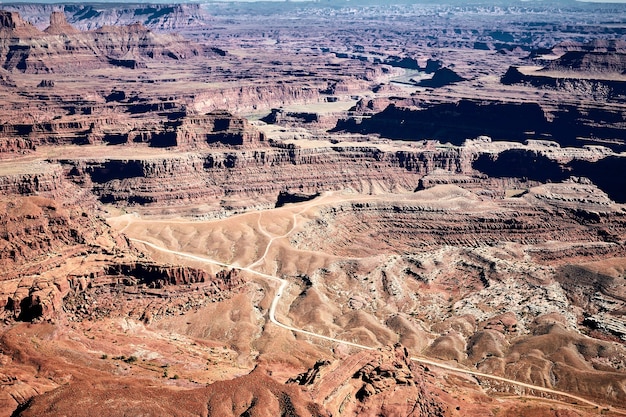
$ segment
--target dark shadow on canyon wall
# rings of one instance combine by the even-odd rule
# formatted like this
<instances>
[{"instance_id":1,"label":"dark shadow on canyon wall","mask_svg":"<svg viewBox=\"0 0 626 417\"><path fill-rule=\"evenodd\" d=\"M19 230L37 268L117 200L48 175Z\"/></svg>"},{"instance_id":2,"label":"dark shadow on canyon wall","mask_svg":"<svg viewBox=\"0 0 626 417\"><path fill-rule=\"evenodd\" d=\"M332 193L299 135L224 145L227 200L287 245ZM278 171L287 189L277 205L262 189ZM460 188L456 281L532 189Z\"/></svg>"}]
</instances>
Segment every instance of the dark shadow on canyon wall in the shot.
<instances>
[{"instance_id":1,"label":"dark shadow on canyon wall","mask_svg":"<svg viewBox=\"0 0 626 417\"><path fill-rule=\"evenodd\" d=\"M513 149L504 151L497 155L483 154L473 163L472 167L492 177L512 177L544 182L560 182L572 176L588 178L614 201L618 203L626 203L626 178L623 174L626 170L626 158L618 157L607 157L596 162L575 160L565 165L562 165L535 151L520 149Z\"/></svg>"},{"instance_id":2,"label":"dark shadow on canyon wall","mask_svg":"<svg viewBox=\"0 0 626 417\"><path fill-rule=\"evenodd\" d=\"M563 167L557 162L535 151L522 149L512 149L504 151L497 155L483 154L473 163L473 168L478 170L492 177L500 178L505 177L518 178L543 182L558 182L568 178L571 174L565 171Z\"/></svg>"},{"instance_id":3,"label":"dark shadow on canyon wall","mask_svg":"<svg viewBox=\"0 0 626 417\"><path fill-rule=\"evenodd\" d=\"M390 139L416 140L434 139L460 146L468 138L486 135L495 140L505 140L524 141L530 137L528 132L532 132L532 136L547 132L548 124L540 105L532 103L518 103L480 102L469 100L462 100L457 103L447 103L434 105L418 110L391 105L381 112L359 123L352 119L339 121L334 131L347 131L366 134L377 133Z\"/></svg>"},{"instance_id":4,"label":"dark shadow on canyon wall","mask_svg":"<svg viewBox=\"0 0 626 417\"><path fill-rule=\"evenodd\" d=\"M620 157L608 157L596 162L584 161L579 160L573 161L569 164L574 175L588 178L601 189L614 201L620 203L626 203L626 158Z\"/></svg>"},{"instance_id":5,"label":"dark shadow on canyon wall","mask_svg":"<svg viewBox=\"0 0 626 417\"><path fill-rule=\"evenodd\" d=\"M430 104L418 109L414 107L402 107L391 104L384 110L368 118L360 120L353 118L339 120L332 132L341 131L365 134L378 134L386 138L402 140L438 140L444 143L448 142L454 145L462 145L465 140L484 135L496 140L523 142L529 139L546 139L556 141L562 146L602 145L619 152L626 150L626 141L623 137L623 115L610 109L594 108L579 109L575 106L561 105L550 111L550 121L543 109L538 103L506 103L495 101L480 101L467 99L454 103Z\"/></svg>"}]
</instances>

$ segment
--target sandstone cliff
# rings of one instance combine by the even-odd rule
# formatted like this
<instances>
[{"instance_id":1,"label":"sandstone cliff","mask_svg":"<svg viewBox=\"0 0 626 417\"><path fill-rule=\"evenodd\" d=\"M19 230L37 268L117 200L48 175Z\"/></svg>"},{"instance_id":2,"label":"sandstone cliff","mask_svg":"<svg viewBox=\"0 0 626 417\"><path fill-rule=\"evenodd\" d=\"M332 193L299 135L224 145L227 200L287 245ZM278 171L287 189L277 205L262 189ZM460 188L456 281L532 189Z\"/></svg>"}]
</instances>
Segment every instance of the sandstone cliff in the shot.
<instances>
[{"instance_id":1,"label":"sandstone cliff","mask_svg":"<svg viewBox=\"0 0 626 417\"><path fill-rule=\"evenodd\" d=\"M281 191L294 191L311 194L328 190L351 189L362 192L379 189L390 190L396 188L415 189L422 176L436 169L441 169L453 172L466 172L469 168L470 161L460 150L439 150L386 152L372 146L336 146L302 149L291 146L278 146L245 150L213 151L202 154L181 154L175 157L140 159L88 159L59 161L71 174L71 179L90 188L102 201L129 204L142 204L145 208L188 205L202 202L213 210L244 210L247 198L260 206L274 206ZM165 177L170 178L166 185L161 180Z\"/></svg>"},{"instance_id":2,"label":"sandstone cliff","mask_svg":"<svg viewBox=\"0 0 626 417\"><path fill-rule=\"evenodd\" d=\"M41 35L41 32L28 22L22 19L19 13L2 10L0 12L0 38L5 39L11 37L29 37Z\"/></svg>"}]
</instances>

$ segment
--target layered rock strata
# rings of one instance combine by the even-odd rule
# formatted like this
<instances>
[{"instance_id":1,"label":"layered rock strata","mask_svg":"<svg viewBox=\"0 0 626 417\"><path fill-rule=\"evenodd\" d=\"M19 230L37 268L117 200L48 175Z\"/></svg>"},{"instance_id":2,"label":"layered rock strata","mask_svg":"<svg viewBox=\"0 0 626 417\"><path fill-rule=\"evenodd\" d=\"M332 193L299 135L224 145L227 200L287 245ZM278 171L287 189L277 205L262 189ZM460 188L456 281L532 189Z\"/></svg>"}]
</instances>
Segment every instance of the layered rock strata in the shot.
<instances>
[{"instance_id":1,"label":"layered rock strata","mask_svg":"<svg viewBox=\"0 0 626 417\"><path fill-rule=\"evenodd\" d=\"M53 13L50 20L51 24L45 32L40 32L31 25L23 21L17 13L2 11L0 35L1 39L0 56L1 67L9 71L15 71L32 74L43 73L60 73L74 71L78 68L88 70L115 66L134 69L146 66L145 60L179 60L196 56L205 52L177 35L157 35L140 24L119 27L109 26L99 28L92 32L80 32L73 28L65 21L63 13Z\"/></svg>"},{"instance_id":2,"label":"layered rock strata","mask_svg":"<svg viewBox=\"0 0 626 417\"><path fill-rule=\"evenodd\" d=\"M442 150L385 152L373 146L337 146L302 149L289 146L199 154L182 154L174 158L167 158L100 160L95 159L59 160L74 181L89 186L101 201L128 204L141 204L145 207L200 203L219 204L221 200L233 198L253 198L259 204L273 206L280 191L291 191L312 194L327 190L352 189L358 192L368 192L378 189L390 190L395 188L416 189L420 177L436 168L454 172L464 172L470 163L459 150ZM170 179L165 187L162 180L165 176Z\"/></svg>"}]
</instances>

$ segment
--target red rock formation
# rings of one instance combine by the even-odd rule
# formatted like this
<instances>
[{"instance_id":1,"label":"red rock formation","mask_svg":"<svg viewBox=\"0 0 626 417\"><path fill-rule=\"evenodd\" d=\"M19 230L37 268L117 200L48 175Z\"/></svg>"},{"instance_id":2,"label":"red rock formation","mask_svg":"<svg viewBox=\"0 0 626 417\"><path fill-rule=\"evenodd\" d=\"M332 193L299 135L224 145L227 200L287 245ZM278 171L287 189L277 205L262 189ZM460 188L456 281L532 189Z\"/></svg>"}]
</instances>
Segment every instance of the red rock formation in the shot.
<instances>
[{"instance_id":1,"label":"red rock formation","mask_svg":"<svg viewBox=\"0 0 626 417\"><path fill-rule=\"evenodd\" d=\"M102 26L121 25L127 25L137 22L141 23L152 30L164 32L180 31L193 29L201 30L209 25L213 19L204 8L197 4L126 4L122 7L108 7L96 4L90 4L70 3L63 6L63 11L67 18L73 26L83 31L93 30ZM38 3L40 4L21 4L3 5L7 10L19 12L24 18L39 28L45 28L48 23L48 17L59 9L59 5Z\"/></svg>"},{"instance_id":2,"label":"red rock formation","mask_svg":"<svg viewBox=\"0 0 626 417\"><path fill-rule=\"evenodd\" d=\"M141 262L130 264L116 264L112 265L106 269L106 275L128 277L133 277L137 279L139 284L144 284L152 288L161 288L168 285L177 285L201 283L208 282L213 279L224 283L224 290L232 288L240 282L237 271L232 269L229 273L221 272L214 277L205 271L187 267L166 265L152 264Z\"/></svg>"},{"instance_id":3,"label":"red rock formation","mask_svg":"<svg viewBox=\"0 0 626 417\"><path fill-rule=\"evenodd\" d=\"M119 160L66 160L62 162L72 174L74 180L91 188L103 202L126 202L158 206L188 204L201 199L206 203L216 203L224 196L240 196L241 203L245 204L245 198L254 196L255 204L274 206L280 191L289 190L310 194L349 187L366 192L372 187L391 189L397 186L415 190L421 176L439 168L453 172L464 172L470 162L467 156L458 150L436 150L385 152L375 147L338 146L302 149L291 146L279 146L249 150L213 151L198 155L182 155L172 158L159 158ZM234 174L239 179L236 183L231 180ZM165 177L169 178L166 185L161 179Z\"/></svg>"},{"instance_id":4,"label":"red rock formation","mask_svg":"<svg viewBox=\"0 0 626 417\"><path fill-rule=\"evenodd\" d=\"M69 290L70 286L63 274L68 267L92 254L121 252L128 249L126 240L112 234L104 221L79 209L65 207L50 199L35 196L25 197L13 195L0 201L0 266L4 272L0 284L0 306L4 307L3 313L19 319L29 320L42 316L49 317L61 311L62 299Z\"/></svg>"},{"instance_id":5,"label":"red rock formation","mask_svg":"<svg viewBox=\"0 0 626 417\"><path fill-rule=\"evenodd\" d=\"M182 150L187 149L224 146L239 148L243 147L262 146L265 139L262 133L252 127L246 119L234 116L226 111L214 111L203 115L185 115L166 124L163 132L157 132L151 133L150 145L156 147L175 146Z\"/></svg>"},{"instance_id":6,"label":"red rock formation","mask_svg":"<svg viewBox=\"0 0 626 417\"><path fill-rule=\"evenodd\" d=\"M28 22L24 21L17 12L11 12L0 10L0 39L6 39L12 37L31 37L40 36L41 32Z\"/></svg>"},{"instance_id":7,"label":"red rock formation","mask_svg":"<svg viewBox=\"0 0 626 417\"><path fill-rule=\"evenodd\" d=\"M605 205L603 201L589 202L601 214L598 222L581 224L580 213L575 209L565 209L558 198L553 201L545 197L551 193L538 188L518 199L509 199L497 208L479 208L485 201L480 203L467 191L455 186L443 185L422 192L441 198L412 203L391 202L357 203L328 208L322 214L327 221L321 226L311 225L300 244L308 249L321 249L330 253L357 256L369 247L366 242L374 239L387 250L397 253L432 249L445 245L476 247L506 241L534 245L556 240L563 242L586 242L591 245L577 250L588 251L587 256L619 255L624 251L623 240L616 242L601 231L606 228L610 230L619 230L622 237L626 235L626 216L619 210ZM444 195L468 198L467 204L449 205L442 199ZM531 248L529 252L535 256L546 256L550 251L546 248ZM551 190L559 188L564 195L570 187L576 188L575 184L560 184ZM359 236L353 230L372 230L365 236ZM405 241L396 237L406 234L409 229L411 238ZM327 236L329 226L333 231L332 236ZM563 256L563 248L559 248L557 252ZM582 195L582 186L577 188ZM601 193L596 189L592 193ZM555 212L559 218L555 220Z\"/></svg>"},{"instance_id":8,"label":"red rock formation","mask_svg":"<svg viewBox=\"0 0 626 417\"><path fill-rule=\"evenodd\" d=\"M143 120L132 119L132 112L136 111L135 107L128 105L131 115L124 115L117 119L107 116L102 117L76 116L66 119L51 120L46 122L23 123L18 120L0 124L0 154L26 153L44 145L96 144L103 143L118 145L122 144L145 143L157 148L175 147L182 151L193 149L266 147L267 143L263 134L249 124L247 120L225 111L215 111L202 115L171 111L164 117L162 123L156 123L152 117L147 117ZM114 91L106 97L109 104L100 106L113 108L120 105L119 102L127 101L124 92ZM44 79L39 86L49 88L53 84ZM161 103L160 107L156 106L154 111L166 106ZM177 107L176 103L171 103L172 107Z\"/></svg>"},{"instance_id":9,"label":"red rock formation","mask_svg":"<svg viewBox=\"0 0 626 417\"><path fill-rule=\"evenodd\" d=\"M111 235L107 235L108 228L103 220L83 214L80 210L64 208L58 203L52 200L40 197L22 197L12 196L0 202L0 211L2 215L0 223L0 264L4 271L11 272L4 274L3 279L11 279L20 275L21 270L18 266L32 264L46 260L51 253L75 253L86 249L91 245L112 248L118 245L123 245L124 240L115 240Z\"/></svg>"},{"instance_id":10,"label":"red rock formation","mask_svg":"<svg viewBox=\"0 0 626 417\"><path fill-rule=\"evenodd\" d=\"M65 14L61 11L54 11L50 16L50 23L49 27L44 30L45 33L52 35L67 35L76 34L80 32L79 30L73 27L67 22Z\"/></svg>"},{"instance_id":11,"label":"red rock formation","mask_svg":"<svg viewBox=\"0 0 626 417\"><path fill-rule=\"evenodd\" d=\"M200 113L223 109L236 113L256 111L260 109L269 109L291 104L302 104L320 101L321 92L325 87L325 83L316 80L304 85L291 81L281 81L277 83L271 83L263 81L250 85L246 85L201 91L186 100L186 104Z\"/></svg>"},{"instance_id":12,"label":"red rock formation","mask_svg":"<svg viewBox=\"0 0 626 417\"><path fill-rule=\"evenodd\" d=\"M407 350L401 346L397 345L376 351L363 352L350 357L340 362L319 362L310 370L289 381L305 386L316 402L326 404L326 410L333 415L347 414L361 416L376 416L380 415L391 416L401 415L422 416L442 416L446 414L447 407L436 398L430 385L425 381L423 368L415 364L409 359Z\"/></svg>"},{"instance_id":13,"label":"red rock formation","mask_svg":"<svg viewBox=\"0 0 626 417\"><path fill-rule=\"evenodd\" d=\"M0 191L5 195L32 195L42 193L52 196L57 192L64 188L64 173L61 166L42 162L30 164L18 168L14 166L9 162L1 164L4 175L0 175Z\"/></svg>"},{"instance_id":14,"label":"red rock formation","mask_svg":"<svg viewBox=\"0 0 626 417\"><path fill-rule=\"evenodd\" d=\"M102 27L92 32L79 32L67 23L62 12L52 13L50 26L44 34L25 22L14 12L2 12L0 38L2 42L0 49L0 61L6 70L30 73L61 73L74 70L78 68L91 69L115 66L134 68L145 66L143 59L178 60L189 58L203 53L200 48L176 35L157 35L139 23L121 27ZM49 36L63 36L63 41Z\"/></svg>"},{"instance_id":15,"label":"red rock formation","mask_svg":"<svg viewBox=\"0 0 626 417\"><path fill-rule=\"evenodd\" d=\"M235 271L223 272L213 275L201 270L187 267L132 261L135 257L125 239L112 233L103 220L76 209L63 207L52 200L41 197L21 197L13 195L0 203L0 266L4 272L0 285L0 306L3 316L25 321L58 317L63 311L72 312L69 317L100 317L104 308L126 314L149 320L162 314L161 309L171 311L178 309L185 311L193 305L223 297L244 283ZM197 291L181 295L176 308L171 294L164 307L151 302L151 297L160 298L172 288L195 284ZM128 291L137 293L138 301L122 309L119 298L128 299ZM84 296L88 290L98 292L99 306L92 306ZM137 288L153 288L154 294L148 295L137 292ZM108 289L100 295L99 288ZM145 303L143 311L137 308Z\"/></svg>"}]
</instances>

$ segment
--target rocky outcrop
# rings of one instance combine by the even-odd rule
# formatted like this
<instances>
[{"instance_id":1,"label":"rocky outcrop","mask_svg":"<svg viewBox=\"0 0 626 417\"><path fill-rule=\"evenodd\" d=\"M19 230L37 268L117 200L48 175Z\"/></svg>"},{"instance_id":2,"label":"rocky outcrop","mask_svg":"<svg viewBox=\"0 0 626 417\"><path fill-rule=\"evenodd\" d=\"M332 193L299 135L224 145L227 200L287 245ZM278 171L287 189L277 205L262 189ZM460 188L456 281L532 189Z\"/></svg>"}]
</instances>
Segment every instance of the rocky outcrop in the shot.
<instances>
[{"instance_id":1,"label":"rocky outcrop","mask_svg":"<svg viewBox=\"0 0 626 417\"><path fill-rule=\"evenodd\" d=\"M12 195L9 199L5 197L1 203L0 208L2 215L0 225L0 264L6 273L1 277L5 280L16 278L28 271L24 266L32 265L35 271L41 262L45 263L55 258L51 253L70 256L85 250L89 250L90 246L112 250L115 246L123 250L125 243L124 239L116 239L108 233L108 228L103 220L86 215L81 210L65 208L51 199L36 196L22 197Z\"/></svg>"},{"instance_id":2,"label":"rocky outcrop","mask_svg":"<svg viewBox=\"0 0 626 417\"><path fill-rule=\"evenodd\" d=\"M7 169L10 164L6 162L0 165L4 172L0 177L0 190L5 196L14 194L19 195L32 195L40 193L45 193L52 196L59 190L63 188L63 180L64 174L63 170L60 166L43 162L34 163L19 167L18 169Z\"/></svg>"},{"instance_id":3,"label":"rocky outcrop","mask_svg":"<svg viewBox=\"0 0 626 417\"><path fill-rule=\"evenodd\" d=\"M92 129L91 123L85 119L76 119L69 121L59 120L41 123L7 123L0 125L0 153L18 153L25 152L36 149L39 145L52 144L60 145L71 144L84 144L89 142Z\"/></svg>"},{"instance_id":4,"label":"rocky outcrop","mask_svg":"<svg viewBox=\"0 0 626 417\"><path fill-rule=\"evenodd\" d=\"M265 139L264 135L252 127L246 119L234 116L226 111L215 111L202 115L187 115L167 123L165 130L175 132L174 143L168 142L167 137L163 137L162 142L157 137L150 142L151 146L159 147L168 146L177 146L183 148L202 148L208 146L214 148L220 146L242 148L240 147L262 146Z\"/></svg>"},{"instance_id":5,"label":"rocky outcrop","mask_svg":"<svg viewBox=\"0 0 626 417\"><path fill-rule=\"evenodd\" d=\"M430 59L422 60L422 62L416 58L410 57L390 56L382 62L388 65L401 68L417 70L422 71L428 74L434 73L443 67L443 63L438 60ZM425 61L425 65L420 65L424 63Z\"/></svg>"},{"instance_id":6,"label":"rocky outcrop","mask_svg":"<svg viewBox=\"0 0 626 417\"><path fill-rule=\"evenodd\" d=\"M69 290L62 294L62 308L65 316L71 321L79 321L118 317L126 317L149 323L168 317L181 315L203 307L208 304L223 301L230 297L244 286L245 282L236 270L224 270L212 275L203 269L143 261L136 261L128 263L109 263L93 270L87 275L75 274L68 276Z\"/></svg>"},{"instance_id":7,"label":"rocky outcrop","mask_svg":"<svg viewBox=\"0 0 626 417\"><path fill-rule=\"evenodd\" d=\"M93 209L89 205L73 206L70 198L62 197L66 206L44 197L10 194L0 201L0 266L4 272L0 281L0 317L25 321L54 319L62 316L70 320L94 319L115 314L151 321L169 314L179 314L210 302L221 300L242 285L243 281L236 271L224 271L212 274L200 269L174 265L164 265L143 260L124 237L114 233L104 220L85 211ZM43 185L38 183L37 192L48 194Z\"/></svg>"},{"instance_id":8,"label":"rocky outcrop","mask_svg":"<svg viewBox=\"0 0 626 417\"><path fill-rule=\"evenodd\" d=\"M125 283L139 285L144 284L151 288L162 288L168 285L179 285L201 283L207 282L215 277L206 272L206 271L187 267L155 264L143 262L138 262L129 264L114 264L105 269L105 275L116 276L121 276L130 279ZM216 277L226 286L237 283L239 280L236 270L232 270L228 273L219 273Z\"/></svg>"},{"instance_id":9,"label":"rocky outcrop","mask_svg":"<svg viewBox=\"0 0 626 417\"><path fill-rule=\"evenodd\" d=\"M278 196L276 204L276 208L281 207L287 204L294 203L303 202L312 200L320 195L319 193L309 195L301 193L293 193L285 191L281 191Z\"/></svg>"},{"instance_id":10,"label":"rocky outcrop","mask_svg":"<svg viewBox=\"0 0 626 417\"><path fill-rule=\"evenodd\" d=\"M67 35L76 34L80 32L79 30L73 27L67 22L65 14L61 11L54 11L50 16L50 25L43 31L46 33L52 35Z\"/></svg>"},{"instance_id":11,"label":"rocky outcrop","mask_svg":"<svg viewBox=\"0 0 626 417\"><path fill-rule=\"evenodd\" d=\"M313 82L306 85L290 81L281 81L277 83L257 83L253 85L242 84L241 86L207 90L199 92L186 100L186 104L197 112L202 113L223 109L236 113L256 111L263 109L269 110L276 107L292 104L302 104L319 102L321 98L321 93L328 85L323 82Z\"/></svg>"},{"instance_id":12,"label":"rocky outcrop","mask_svg":"<svg viewBox=\"0 0 626 417\"><path fill-rule=\"evenodd\" d=\"M423 368L411 362L407 349L399 345L374 351L358 353L340 362L318 362L312 369L287 382L304 386L314 397L317 402L323 403L331 414L379 415L446 416L447 406L439 401L433 394L432 389L425 381Z\"/></svg>"},{"instance_id":13,"label":"rocky outcrop","mask_svg":"<svg viewBox=\"0 0 626 417\"><path fill-rule=\"evenodd\" d=\"M595 38L587 42L579 42L571 40L560 42L550 48L549 52L557 56L561 56L566 53L571 52L584 52L607 53L615 53L622 54L626 53L626 42L621 39L599 39Z\"/></svg>"},{"instance_id":14,"label":"rocky outcrop","mask_svg":"<svg viewBox=\"0 0 626 417\"><path fill-rule=\"evenodd\" d=\"M565 265L560 267L555 277L567 292L568 296L572 303L584 311L584 319L583 324L593 329L597 329L626 341L626 323L621 316L623 311L626 307L626 286L613 267L613 263L609 260L604 263L600 262L583 265Z\"/></svg>"},{"instance_id":15,"label":"rocky outcrop","mask_svg":"<svg viewBox=\"0 0 626 417\"><path fill-rule=\"evenodd\" d=\"M522 149L511 149L495 154L482 154L472 164L474 168L484 173L490 177L500 177L523 178L535 181L544 182L559 182L571 176L558 162L553 160L537 151Z\"/></svg>"},{"instance_id":16,"label":"rocky outcrop","mask_svg":"<svg viewBox=\"0 0 626 417\"><path fill-rule=\"evenodd\" d=\"M5 271L0 282L0 306L3 314L21 320L29 321L41 317L49 318L60 312L63 298L71 288L66 275L69 268L76 267L92 256L110 256L129 252L127 240L113 233L103 220L87 213L78 207L65 207L51 199L35 196L25 197L13 194L2 199L0 203L0 266Z\"/></svg>"},{"instance_id":17,"label":"rocky outcrop","mask_svg":"<svg viewBox=\"0 0 626 417\"><path fill-rule=\"evenodd\" d=\"M29 37L41 35L41 32L30 23L22 19L19 13L2 10L0 10L0 39L5 39L11 37Z\"/></svg>"},{"instance_id":18,"label":"rocky outcrop","mask_svg":"<svg viewBox=\"0 0 626 417\"><path fill-rule=\"evenodd\" d=\"M43 123L6 123L0 125L0 153L8 154L31 151L42 145L62 145L109 144L114 145L144 143L156 148L175 147L180 150L218 148L243 148L267 146L264 135L252 126L246 119L235 116L225 111L216 111L205 114L190 114L185 111L178 111L176 103L160 103L151 109L151 104L135 104L126 106L130 117L122 116L118 119L109 116L101 117L76 116L68 120L59 119ZM150 119L141 122L131 118L132 113L142 112L141 106L148 107L148 112L166 110L160 115L161 121L157 123ZM133 100L126 97L124 91L115 91L106 96L111 108ZM51 88L49 83L41 83L47 88Z\"/></svg>"},{"instance_id":19,"label":"rocky outcrop","mask_svg":"<svg viewBox=\"0 0 626 417\"><path fill-rule=\"evenodd\" d=\"M493 100L480 100L464 99L454 103L425 103L417 99L402 99L394 101L384 110L369 117L356 117L340 120L333 131L344 131L368 134L378 134L386 138L408 140L419 140L436 139L458 145L464 143L466 139L471 139L484 135L496 140L523 142L537 138L551 139L563 146L604 145L618 152L626 148L626 142L622 138L621 132L624 128L620 105L600 105L592 103L581 105L562 104L547 106L536 103L516 103Z\"/></svg>"},{"instance_id":20,"label":"rocky outcrop","mask_svg":"<svg viewBox=\"0 0 626 417\"><path fill-rule=\"evenodd\" d=\"M564 242L588 242L588 248L578 248L582 257L586 250L588 257L598 257L613 254L620 257L624 250L624 238L615 239L614 230L618 235L626 233L626 216L609 202L607 196L597 197L602 194L595 186L565 183L546 188L541 187L533 188L521 197L508 199L496 208L487 201L481 201L475 194L454 185L441 185L415 193L419 200L412 202L380 202L345 204L323 210L321 216L324 220L322 224L311 223L306 232L298 234L294 239L299 249L318 250L348 257L369 252L367 248L377 246L373 251L385 251L396 253L431 251L446 246L480 247L498 242L513 242L524 245L538 245L553 241ZM598 214L595 221L586 220L584 213L594 213ZM356 234L355 230L370 230L367 235ZM567 197L577 199L568 205ZM538 257L543 252L538 248Z\"/></svg>"},{"instance_id":21,"label":"rocky outcrop","mask_svg":"<svg viewBox=\"0 0 626 417\"><path fill-rule=\"evenodd\" d=\"M612 100L619 100L626 92L626 80L601 77L601 72L593 73L577 76L574 73L566 71L576 71L572 69L562 69L563 73L555 75L550 73L542 72L540 68L528 67L530 68L511 66L501 78L501 82L506 85L521 84L541 88L565 91L571 93L576 93L601 100L611 99ZM608 67L608 62L601 65Z\"/></svg>"},{"instance_id":22,"label":"rocky outcrop","mask_svg":"<svg viewBox=\"0 0 626 417\"><path fill-rule=\"evenodd\" d=\"M600 52L594 51L590 52L582 51L570 51L565 53L557 59L549 62L541 71L569 71L589 73L606 73L623 74L626 69L626 53L608 52Z\"/></svg>"},{"instance_id":23,"label":"rocky outcrop","mask_svg":"<svg viewBox=\"0 0 626 417\"><path fill-rule=\"evenodd\" d=\"M531 55L535 60L536 66L516 67L512 65L500 80L505 85L523 84L546 89L553 89L560 90L586 97L592 97L601 101L612 100L620 101L626 93L626 49L622 40L596 40L583 43L573 42L563 42L548 50L536 51Z\"/></svg>"},{"instance_id":24,"label":"rocky outcrop","mask_svg":"<svg viewBox=\"0 0 626 417\"><path fill-rule=\"evenodd\" d=\"M490 177L524 178L541 182L559 182L571 177L586 178L590 180L606 193L614 201L621 203L626 202L626 181L623 177L613 175L614 172L620 172L626 164L626 158L619 156L609 156L595 161L575 160L565 163L560 163L540 152L521 149L512 149L494 154L482 154L473 161L472 166Z\"/></svg>"},{"instance_id":25,"label":"rocky outcrop","mask_svg":"<svg viewBox=\"0 0 626 417\"><path fill-rule=\"evenodd\" d=\"M305 127L313 129L329 129L335 126L338 119L342 117L342 114L321 114L313 112L290 112L283 109L272 109L270 114L261 119L265 123L291 127Z\"/></svg>"}]
</instances>

